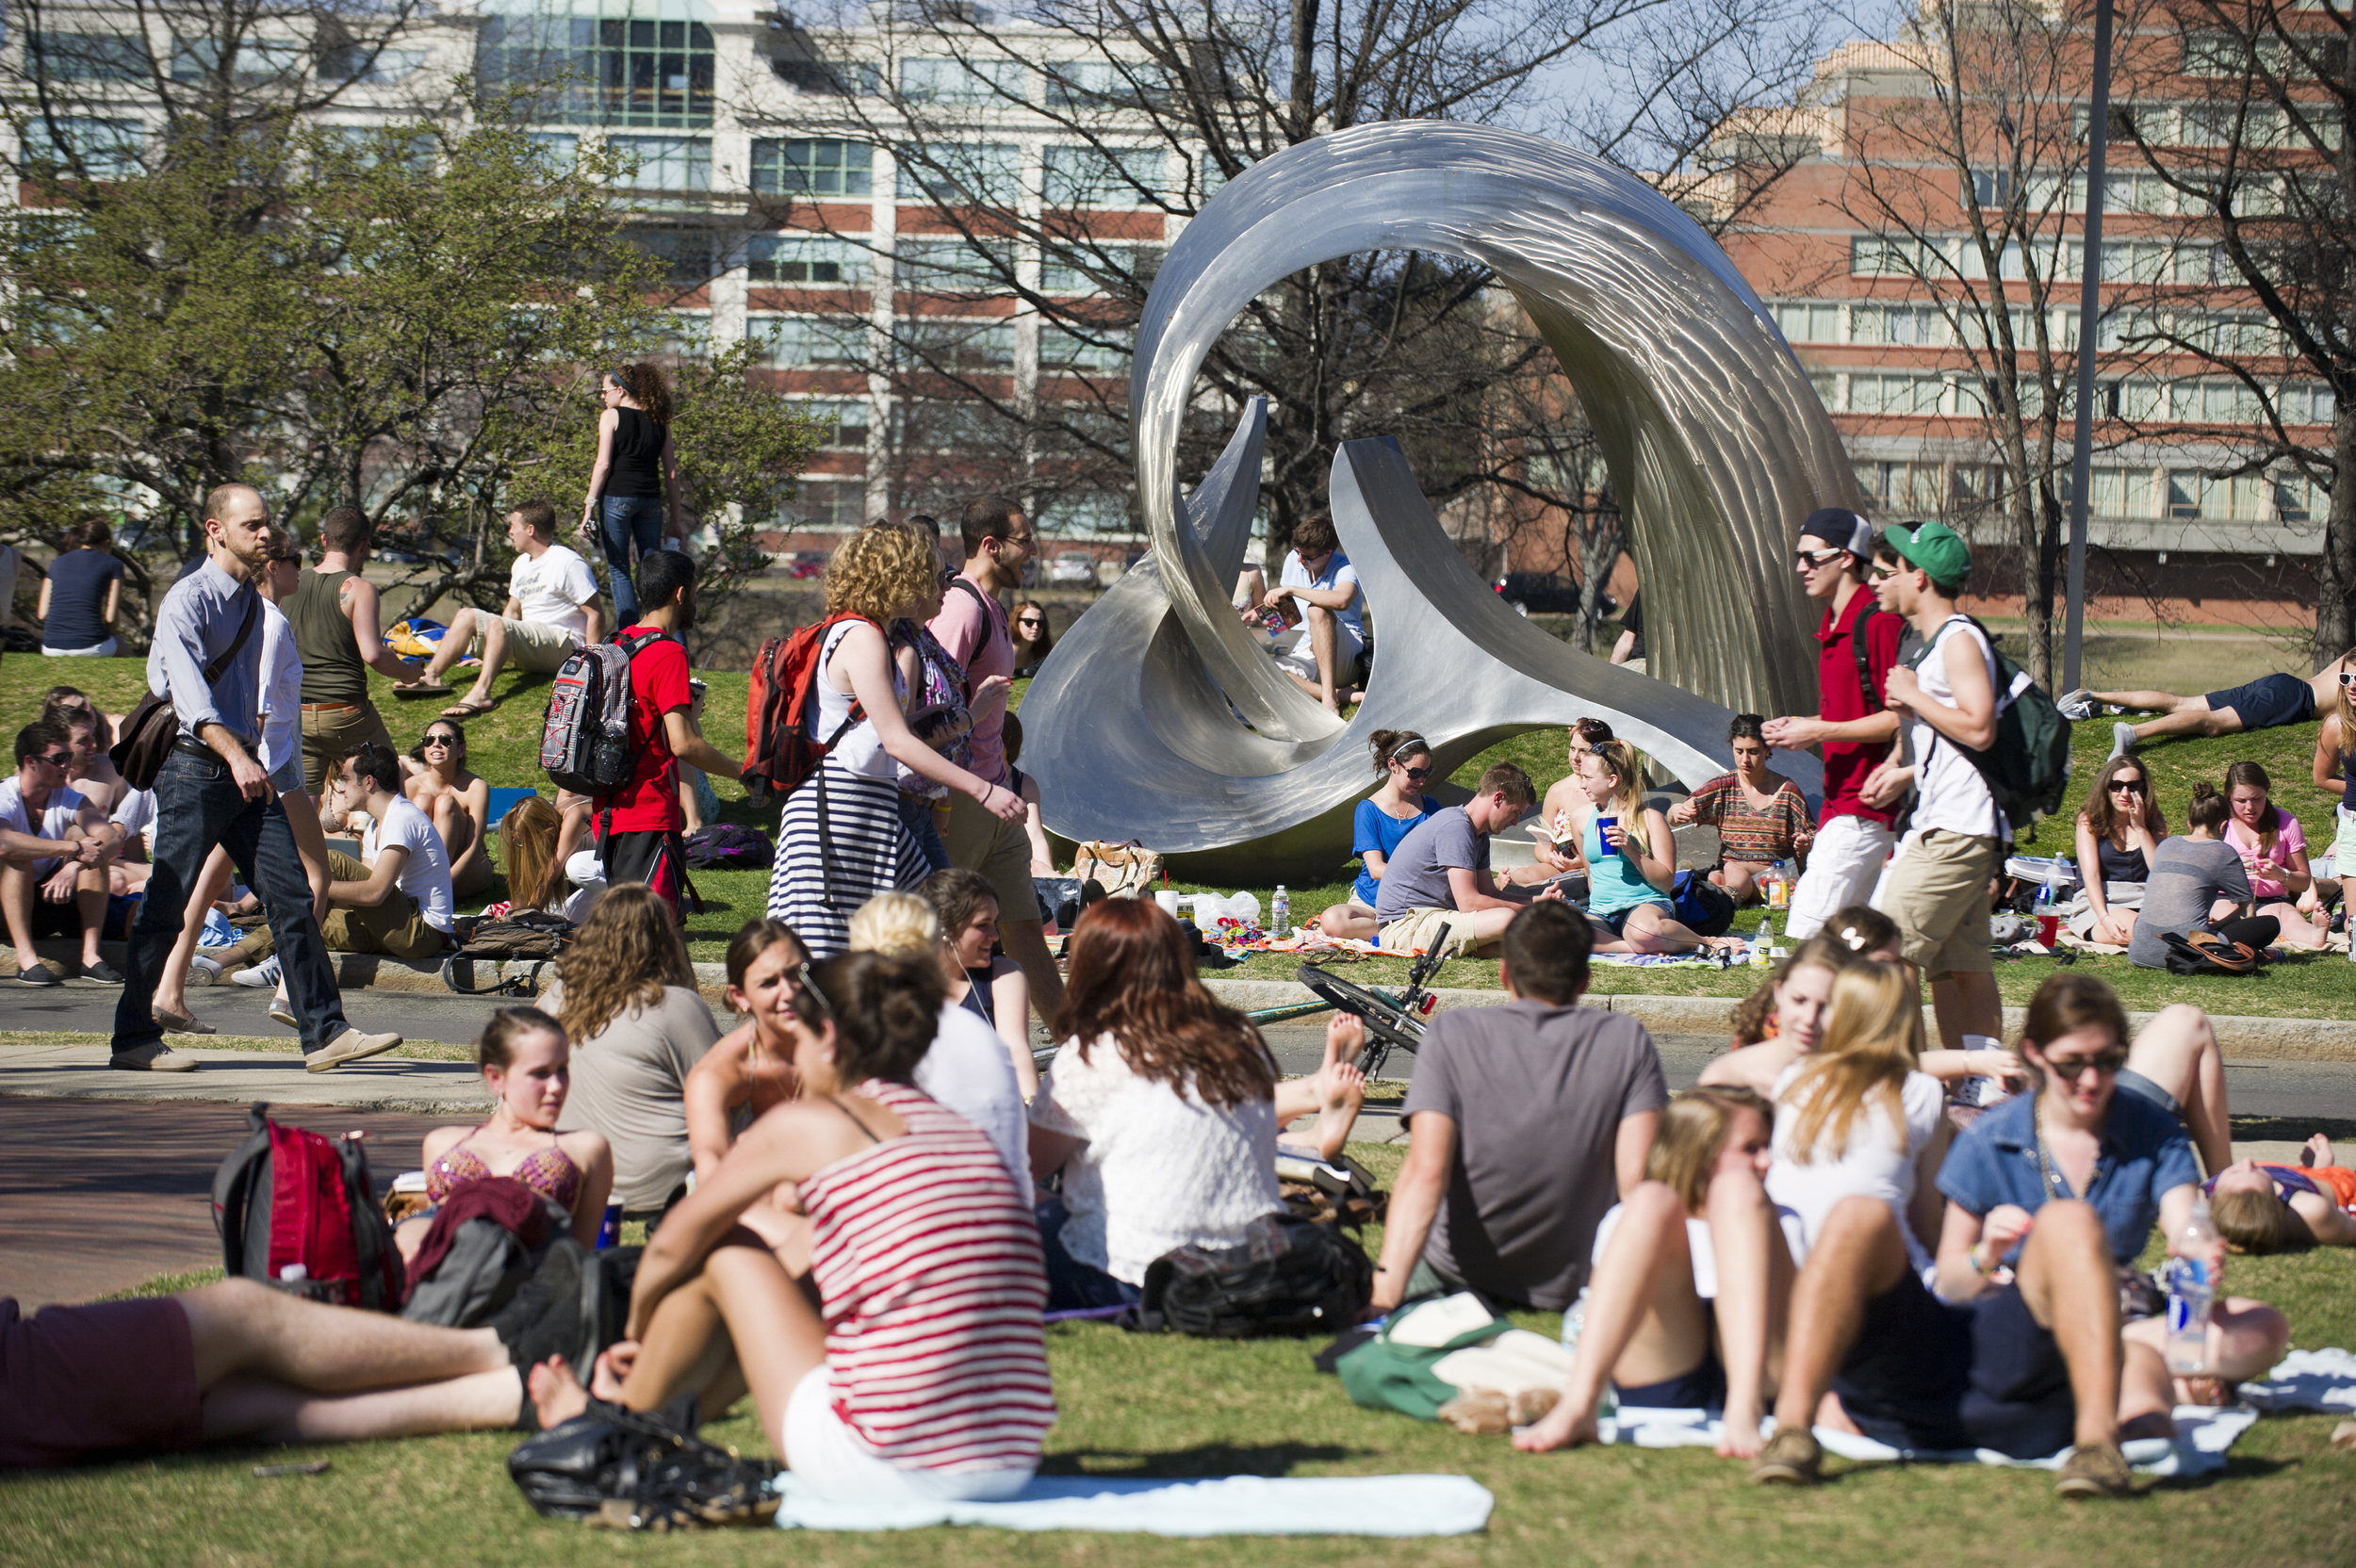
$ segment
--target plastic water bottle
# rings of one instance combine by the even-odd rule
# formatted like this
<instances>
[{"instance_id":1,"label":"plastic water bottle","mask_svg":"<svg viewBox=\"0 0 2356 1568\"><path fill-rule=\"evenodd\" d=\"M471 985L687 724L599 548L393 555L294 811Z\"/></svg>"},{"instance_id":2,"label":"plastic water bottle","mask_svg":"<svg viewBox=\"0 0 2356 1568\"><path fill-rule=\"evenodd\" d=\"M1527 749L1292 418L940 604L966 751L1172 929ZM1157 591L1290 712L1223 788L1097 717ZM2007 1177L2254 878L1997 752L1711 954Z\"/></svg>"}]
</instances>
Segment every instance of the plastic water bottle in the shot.
<instances>
[{"instance_id":1,"label":"plastic water bottle","mask_svg":"<svg viewBox=\"0 0 2356 1568\"><path fill-rule=\"evenodd\" d=\"M1779 860L1773 864L1768 884L1766 903L1770 908L1780 909L1788 907L1792 879L1787 862Z\"/></svg>"},{"instance_id":2,"label":"plastic water bottle","mask_svg":"<svg viewBox=\"0 0 2356 1568\"><path fill-rule=\"evenodd\" d=\"M2170 1259L2168 1271L2168 1330L2166 1353L2168 1369L2179 1376L2197 1375L2205 1370L2208 1346L2207 1332L2216 1285L2204 1260L2217 1239L2206 1194L2197 1194L2190 1217L2179 1236L2184 1250L2199 1252L2201 1258L2178 1257Z\"/></svg>"},{"instance_id":3,"label":"plastic water bottle","mask_svg":"<svg viewBox=\"0 0 2356 1568\"><path fill-rule=\"evenodd\" d=\"M1763 912L1750 950L1751 967L1763 969L1771 964L1771 947L1774 938L1772 912Z\"/></svg>"},{"instance_id":4,"label":"plastic water bottle","mask_svg":"<svg viewBox=\"0 0 2356 1568\"><path fill-rule=\"evenodd\" d=\"M1272 938L1283 939L1290 934L1290 914L1288 890L1284 884L1278 884L1274 890L1270 907L1269 934Z\"/></svg>"}]
</instances>

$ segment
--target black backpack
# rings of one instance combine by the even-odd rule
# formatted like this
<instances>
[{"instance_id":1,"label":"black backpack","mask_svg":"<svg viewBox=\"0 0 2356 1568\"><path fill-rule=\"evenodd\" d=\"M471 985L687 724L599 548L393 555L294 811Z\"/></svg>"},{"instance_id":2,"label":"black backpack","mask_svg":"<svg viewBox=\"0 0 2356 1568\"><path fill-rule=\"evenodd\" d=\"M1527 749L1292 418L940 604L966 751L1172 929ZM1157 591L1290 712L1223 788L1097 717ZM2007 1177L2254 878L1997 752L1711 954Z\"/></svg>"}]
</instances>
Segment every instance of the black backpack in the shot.
<instances>
[{"instance_id":1,"label":"black backpack","mask_svg":"<svg viewBox=\"0 0 2356 1568\"><path fill-rule=\"evenodd\" d=\"M1336 1333L1355 1324L1370 1301L1374 1269L1362 1248L1330 1226L1279 1211L1252 1221L1241 1245L1231 1249L1180 1248L1150 1264L1142 1287L1139 1327L1148 1331L1167 1329L1197 1337L1226 1338Z\"/></svg>"}]
</instances>

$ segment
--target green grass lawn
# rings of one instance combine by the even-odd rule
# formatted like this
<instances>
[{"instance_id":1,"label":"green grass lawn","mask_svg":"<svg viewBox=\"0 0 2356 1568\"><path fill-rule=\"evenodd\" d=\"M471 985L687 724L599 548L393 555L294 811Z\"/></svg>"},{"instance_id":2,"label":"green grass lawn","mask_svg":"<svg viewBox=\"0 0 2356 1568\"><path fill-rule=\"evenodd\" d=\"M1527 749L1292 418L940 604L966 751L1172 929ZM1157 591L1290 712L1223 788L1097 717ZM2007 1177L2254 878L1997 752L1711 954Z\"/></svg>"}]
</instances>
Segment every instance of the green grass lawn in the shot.
<instances>
[{"instance_id":1,"label":"green grass lawn","mask_svg":"<svg viewBox=\"0 0 2356 1568\"><path fill-rule=\"evenodd\" d=\"M2078 965L2109 980L2132 1009L2148 1010L2187 999L2217 1012L2266 1016L2356 1016L2356 964L2328 955L2295 958L2256 978L2186 980L2134 968L2123 956L2082 956ZM2145 752L2168 822L2182 832L2190 786L2202 778L2220 788L2229 763L2250 759L2266 767L2278 803L2300 818L2316 855L2331 843L2337 797L2314 786L2311 770L2317 725L2309 724L2222 738L2168 743ZM470 764L496 784L538 782L537 747L548 678L507 672L496 685L501 707L466 726ZM137 659L55 661L21 656L0 662L0 730L8 734L33 715L49 682L69 677L115 712L128 710L144 687L144 662ZM701 872L693 878L707 908L687 921L691 952L697 960L718 961L734 928L765 907L767 872ZM1602 994L1744 995L1757 984L1751 971L1597 967L1593 988ZM1545 727L1501 743L1464 764L1454 781L1469 786L1497 760L1516 761L1543 790L1563 773L1564 730ZM703 727L724 750L734 751L743 733L748 677L742 671L702 671L710 689ZM371 672L371 687L398 743L411 743L441 705L394 700L390 682ZM1329 882L1287 889L1297 922L1346 898L1356 862L1336 866ZM2056 965L2052 959L2013 959L2001 962L1998 978L2007 1003L2024 1004ZM2072 778L2089 783L2111 744L2107 720L2077 725ZM775 832L775 808L757 812L729 780L714 779L725 817ZM1448 964L1437 983L1456 987L1494 987L1496 962L1460 958ZM1300 960L1262 955L1226 973L1242 978L1290 979ZM2070 850L2067 818L2045 823L2021 847L2038 855ZM1372 958L1354 962L1348 972L1379 983L1404 979L1404 961ZM1756 929L1758 910L1738 914L1737 930ZM504 882L495 881L483 904L505 898ZM1237 890L1173 881L1179 890ZM2201 648L2202 655L2201 685L2215 675ZM1273 889L1257 888L1265 912Z\"/></svg>"},{"instance_id":2,"label":"green grass lawn","mask_svg":"<svg viewBox=\"0 0 2356 1568\"><path fill-rule=\"evenodd\" d=\"M2018 1565L2151 1562L2191 1568L2348 1563L2356 1549L2356 1456L2331 1449L2333 1416L2267 1417L2241 1439L2222 1478L2156 1485L2134 1503L2062 1505L2044 1474L1964 1467L1832 1467L1829 1483L1809 1494L1752 1488L1739 1466L1699 1450L1595 1449L1542 1456L1350 1405L1334 1380L1313 1372L1304 1342L1215 1343L1134 1335L1091 1324L1048 1331L1060 1416L1047 1445L1049 1472L1165 1477L1443 1472L1471 1475L1496 1494L1497 1507L1485 1535L1394 1545L1356 1539L1033 1537L945 1528L886 1536L801 1535L787 1543L749 1530L638 1540L536 1519L504 1475L514 1434L490 1433L342 1447L237 1448L0 1479L0 1558L11 1562L96 1564L314 1562L395 1565L548 1562L924 1564L1283 1565L1416 1560L1435 1564L1883 1565L1914 1562ZM2229 1286L2283 1307L2303 1348L2356 1344L2356 1251L2234 1261ZM750 1454L769 1451L747 1401L707 1431ZM253 1463L329 1458L324 1476L254 1478ZM1399 1157L1395 1146L1358 1144L1351 1151L1388 1180ZM1552 1334L1555 1317L1532 1313L1522 1323ZM156 1285L181 1289L203 1276L177 1276Z\"/></svg>"}]
</instances>

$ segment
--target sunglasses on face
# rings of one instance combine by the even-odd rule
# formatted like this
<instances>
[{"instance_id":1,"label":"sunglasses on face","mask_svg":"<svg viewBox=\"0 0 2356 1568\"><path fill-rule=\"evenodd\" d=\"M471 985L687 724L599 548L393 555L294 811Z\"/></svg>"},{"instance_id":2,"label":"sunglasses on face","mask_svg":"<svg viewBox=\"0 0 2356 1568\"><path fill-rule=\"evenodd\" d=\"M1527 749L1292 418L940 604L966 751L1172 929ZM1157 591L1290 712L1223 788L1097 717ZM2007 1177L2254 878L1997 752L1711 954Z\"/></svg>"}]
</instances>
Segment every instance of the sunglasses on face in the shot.
<instances>
[{"instance_id":1,"label":"sunglasses on face","mask_svg":"<svg viewBox=\"0 0 2356 1568\"><path fill-rule=\"evenodd\" d=\"M2125 792L2139 793L2143 792L2146 787L2145 782L2139 779L2113 779L2107 788L2113 792Z\"/></svg>"},{"instance_id":2,"label":"sunglasses on face","mask_svg":"<svg viewBox=\"0 0 2356 1568\"><path fill-rule=\"evenodd\" d=\"M1886 581L1898 576L1904 568L1876 564L1870 568L1870 579L1874 581Z\"/></svg>"},{"instance_id":3,"label":"sunglasses on face","mask_svg":"<svg viewBox=\"0 0 2356 1568\"><path fill-rule=\"evenodd\" d=\"M1814 571L1838 559L1846 552L1837 549L1827 549L1812 552L1803 550L1795 552L1794 560L1796 568L1803 572Z\"/></svg>"},{"instance_id":4,"label":"sunglasses on face","mask_svg":"<svg viewBox=\"0 0 2356 1568\"><path fill-rule=\"evenodd\" d=\"M422 745L426 747L453 747L457 743L456 737L444 734L430 734L423 738Z\"/></svg>"},{"instance_id":5,"label":"sunglasses on face","mask_svg":"<svg viewBox=\"0 0 2356 1568\"><path fill-rule=\"evenodd\" d=\"M1431 773L1431 769L1428 765L1423 767L1410 767L1402 766L1401 770L1404 776L1411 781L1418 781L1428 778Z\"/></svg>"},{"instance_id":6,"label":"sunglasses on face","mask_svg":"<svg viewBox=\"0 0 2356 1568\"><path fill-rule=\"evenodd\" d=\"M797 966L795 975L797 989L810 998L819 1012L822 1021L832 1021L835 1018L834 1011L823 991L816 987L810 963L805 961Z\"/></svg>"},{"instance_id":7,"label":"sunglasses on face","mask_svg":"<svg viewBox=\"0 0 2356 1568\"><path fill-rule=\"evenodd\" d=\"M2076 1082L2089 1068L2105 1076L2115 1074L2124 1068L2128 1059L2128 1052L2121 1047L2086 1057L2048 1058L2047 1066L2065 1082Z\"/></svg>"},{"instance_id":8,"label":"sunglasses on face","mask_svg":"<svg viewBox=\"0 0 2356 1568\"><path fill-rule=\"evenodd\" d=\"M1037 616L1023 616L1017 618L1015 625L1025 627L1037 627L1043 624L1042 619Z\"/></svg>"},{"instance_id":9,"label":"sunglasses on face","mask_svg":"<svg viewBox=\"0 0 2356 1568\"><path fill-rule=\"evenodd\" d=\"M2339 674L2339 682L2344 687L2356 686L2356 671L2344 671Z\"/></svg>"},{"instance_id":10,"label":"sunglasses on face","mask_svg":"<svg viewBox=\"0 0 2356 1568\"><path fill-rule=\"evenodd\" d=\"M70 760L70 753L61 753L57 754L41 754L33 760L41 761L53 766L65 767Z\"/></svg>"}]
</instances>

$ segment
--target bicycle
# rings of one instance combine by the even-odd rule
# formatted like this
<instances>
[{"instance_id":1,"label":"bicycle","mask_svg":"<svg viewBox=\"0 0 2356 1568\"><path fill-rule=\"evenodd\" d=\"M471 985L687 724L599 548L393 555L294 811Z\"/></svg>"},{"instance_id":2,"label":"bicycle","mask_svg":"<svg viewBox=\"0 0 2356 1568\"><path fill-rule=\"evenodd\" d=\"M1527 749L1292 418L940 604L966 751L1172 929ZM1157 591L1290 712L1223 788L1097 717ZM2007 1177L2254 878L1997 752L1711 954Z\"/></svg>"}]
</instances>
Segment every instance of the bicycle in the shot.
<instances>
[{"instance_id":1,"label":"bicycle","mask_svg":"<svg viewBox=\"0 0 2356 1568\"><path fill-rule=\"evenodd\" d=\"M1329 1010L1346 1011L1360 1019L1367 1035L1356 1066L1368 1080L1377 1078L1394 1048L1415 1054L1423 1037L1424 1021L1438 1001L1427 988L1431 978L1446 961L1448 926L1441 926L1427 951L1412 962L1405 988L1397 993L1346 980L1308 962L1298 967L1297 979L1321 1000L1254 1011L1248 1015L1255 1023L1264 1024Z\"/></svg>"}]
</instances>

